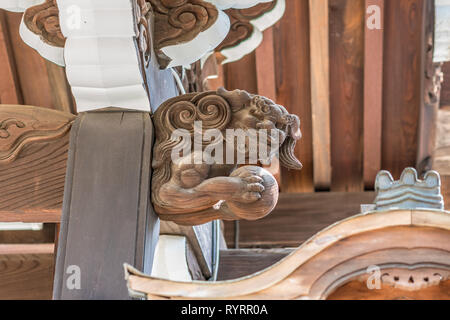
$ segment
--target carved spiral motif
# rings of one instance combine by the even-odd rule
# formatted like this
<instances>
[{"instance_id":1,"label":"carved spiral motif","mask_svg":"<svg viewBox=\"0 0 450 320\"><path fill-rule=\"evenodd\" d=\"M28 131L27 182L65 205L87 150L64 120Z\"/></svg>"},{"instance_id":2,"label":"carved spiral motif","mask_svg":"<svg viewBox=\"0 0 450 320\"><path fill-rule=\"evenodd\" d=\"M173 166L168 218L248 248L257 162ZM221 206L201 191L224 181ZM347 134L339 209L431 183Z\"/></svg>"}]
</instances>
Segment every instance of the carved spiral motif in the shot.
<instances>
[{"instance_id":1,"label":"carved spiral motif","mask_svg":"<svg viewBox=\"0 0 450 320\"><path fill-rule=\"evenodd\" d=\"M21 121L14 119L7 119L0 122L0 138L2 139L6 139L10 137L10 132L8 131L9 127L14 125L15 126L18 128L25 128L26 125Z\"/></svg>"},{"instance_id":2,"label":"carved spiral motif","mask_svg":"<svg viewBox=\"0 0 450 320\"><path fill-rule=\"evenodd\" d=\"M203 128L208 129L216 129L221 130L225 129L228 125L231 119L231 108L225 99L217 95L210 95L200 99L197 104L198 108L198 119L203 122Z\"/></svg>"},{"instance_id":3,"label":"carved spiral motif","mask_svg":"<svg viewBox=\"0 0 450 320\"><path fill-rule=\"evenodd\" d=\"M155 34L156 40L156 48L159 50L164 47L187 42L193 39L201 32L209 28L217 19L218 15L218 11L215 6L202 0L149 0L155 12L155 17L156 29L159 31Z\"/></svg>"},{"instance_id":4,"label":"carved spiral motif","mask_svg":"<svg viewBox=\"0 0 450 320\"><path fill-rule=\"evenodd\" d=\"M53 46L64 47L66 39L65 38L61 31L59 17L59 11L55 0L47 0L47 1L39 5L30 8L25 11L24 17L24 21L29 30L41 37L43 41Z\"/></svg>"}]
</instances>

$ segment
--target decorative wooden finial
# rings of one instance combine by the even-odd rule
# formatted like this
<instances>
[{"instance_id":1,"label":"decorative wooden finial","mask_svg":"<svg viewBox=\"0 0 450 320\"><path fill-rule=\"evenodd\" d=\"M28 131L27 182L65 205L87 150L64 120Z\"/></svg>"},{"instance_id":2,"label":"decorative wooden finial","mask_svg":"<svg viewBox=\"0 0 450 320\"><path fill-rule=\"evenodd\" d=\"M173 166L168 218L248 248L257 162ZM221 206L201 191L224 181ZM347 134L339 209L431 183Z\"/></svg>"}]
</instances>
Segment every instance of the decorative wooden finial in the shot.
<instances>
[{"instance_id":1,"label":"decorative wooden finial","mask_svg":"<svg viewBox=\"0 0 450 320\"><path fill-rule=\"evenodd\" d=\"M403 171L399 181L394 181L392 175L387 171L381 171L377 176L375 186L377 192L377 196L375 200L376 210L380 211L392 209L413 209L424 208L443 210L444 206L443 196L441 194L441 182L439 173L435 171L430 171L426 173L423 180L419 180L417 172L414 168L408 168Z\"/></svg>"}]
</instances>

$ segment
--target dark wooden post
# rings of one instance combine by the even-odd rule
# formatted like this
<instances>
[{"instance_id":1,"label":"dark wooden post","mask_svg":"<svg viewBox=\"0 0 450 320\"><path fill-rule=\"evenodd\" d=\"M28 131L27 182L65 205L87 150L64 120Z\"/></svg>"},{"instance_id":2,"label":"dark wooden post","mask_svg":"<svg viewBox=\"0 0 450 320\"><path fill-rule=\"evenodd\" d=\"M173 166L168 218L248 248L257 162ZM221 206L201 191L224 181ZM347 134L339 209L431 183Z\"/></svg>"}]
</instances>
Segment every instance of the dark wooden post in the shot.
<instances>
[{"instance_id":1,"label":"dark wooden post","mask_svg":"<svg viewBox=\"0 0 450 320\"><path fill-rule=\"evenodd\" d=\"M153 211L150 200L151 158L154 133L150 114L141 112L106 111L81 113L72 128L66 179L62 221L54 286L54 299L128 299L128 293L123 277L123 263L130 263L147 272L151 272L153 252L159 234L159 221ZM70 266L79 267L80 289L67 286L67 280L71 281L70 276L77 276Z\"/></svg>"}]
</instances>

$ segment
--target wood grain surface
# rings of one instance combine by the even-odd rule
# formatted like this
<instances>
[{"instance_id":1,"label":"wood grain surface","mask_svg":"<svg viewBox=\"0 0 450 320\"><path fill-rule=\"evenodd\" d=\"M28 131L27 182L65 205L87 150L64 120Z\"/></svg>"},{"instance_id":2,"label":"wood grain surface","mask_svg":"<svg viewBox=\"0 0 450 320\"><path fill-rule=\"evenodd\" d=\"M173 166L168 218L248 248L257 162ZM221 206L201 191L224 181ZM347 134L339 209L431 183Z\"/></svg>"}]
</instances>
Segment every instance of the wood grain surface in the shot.
<instances>
[{"instance_id":1,"label":"wood grain surface","mask_svg":"<svg viewBox=\"0 0 450 320\"><path fill-rule=\"evenodd\" d=\"M303 137L297 146L295 155L304 165L302 171L282 170L282 192L314 192L313 173L312 121L311 114L310 56L309 19L308 0L297 0L295 1L286 1L286 11L284 17L273 27L274 37L275 59L276 71L275 69L277 103L286 107L288 111L300 117Z\"/></svg>"},{"instance_id":2,"label":"wood grain surface","mask_svg":"<svg viewBox=\"0 0 450 320\"><path fill-rule=\"evenodd\" d=\"M354 215L360 211L360 205L373 203L376 194L371 192L361 193L342 193L324 192L322 193L300 194L280 194L280 198L277 206L270 216L264 219L252 222L240 221L239 246L241 248L264 247L262 248L279 247L296 247L314 235L314 234L336 222ZM235 229L233 223L225 222L225 236L228 246L235 247Z\"/></svg>"},{"instance_id":3,"label":"wood grain surface","mask_svg":"<svg viewBox=\"0 0 450 320\"><path fill-rule=\"evenodd\" d=\"M238 250L221 250L220 255L220 261L218 277L218 281L227 280L231 280L250 275L271 266L285 257L294 250L288 249L269 249L265 250L257 249L242 249Z\"/></svg>"},{"instance_id":4,"label":"wood grain surface","mask_svg":"<svg viewBox=\"0 0 450 320\"><path fill-rule=\"evenodd\" d=\"M331 129L332 181L331 191L346 192L356 192L363 191L362 167L363 163L363 126L364 56L365 0L330 0L330 74L331 114Z\"/></svg>"},{"instance_id":5,"label":"wood grain surface","mask_svg":"<svg viewBox=\"0 0 450 320\"><path fill-rule=\"evenodd\" d=\"M0 104L22 104L22 96L19 84L18 83L17 72L12 49L10 36L6 19L6 14L4 11L0 11L0 75L1 73L0 82Z\"/></svg>"},{"instance_id":6,"label":"wood grain surface","mask_svg":"<svg viewBox=\"0 0 450 320\"><path fill-rule=\"evenodd\" d=\"M381 169L382 131L383 89L383 56L384 34L384 10L385 0L365 0L366 16L366 20L380 17L380 29L365 24L364 64L364 157L363 172L364 184L366 189L373 189L376 176ZM377 16L377 12L372 10L367 11L370 6L377 6L379 9L379 16Z\"/></svg>"},{"instance_id":7,"label":"wood grain surface","mask_svg":"<svg viewBox=\"0 0 450 320\"><path fill-rule=\"evenodd\" d=\"M329 189L331 185L332 173L330 147L331 149L330 114L330 82L329 27L329 4L328 0L309 0L310 21L312 22L310 27L311 73L311 98L312 120L312 137L314 165L314 184L316 189L325 190Z\"/></svg>"}]
</instances>

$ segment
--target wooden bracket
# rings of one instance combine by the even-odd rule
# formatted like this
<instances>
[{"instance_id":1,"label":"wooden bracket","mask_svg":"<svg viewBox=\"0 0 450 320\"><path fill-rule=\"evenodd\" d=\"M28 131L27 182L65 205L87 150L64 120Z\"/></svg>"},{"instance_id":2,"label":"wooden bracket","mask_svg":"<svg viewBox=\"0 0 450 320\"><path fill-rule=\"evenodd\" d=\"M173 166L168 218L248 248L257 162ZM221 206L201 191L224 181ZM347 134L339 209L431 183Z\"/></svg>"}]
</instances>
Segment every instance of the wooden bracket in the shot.
<instances>
[{"instance_id":1,"label":"wooden bracket","mask_svg":"<svg viewBox=\"0 0 450 320\"><path fill-rule=\"evenodd\" d=\"M76 120L72 129L67 169L62 221L60 235L54 287L54 299L127 299L127 288L123 283L122 264L127 261L151 273L154 249L159 235L159 221L153 211L150 200L150 187L153 132L152 122L148 113L107 111L103 112L81 113ZM70 266L79 266L81 289L75 289L67 287Z\"/></svg>"}]
</instances>

